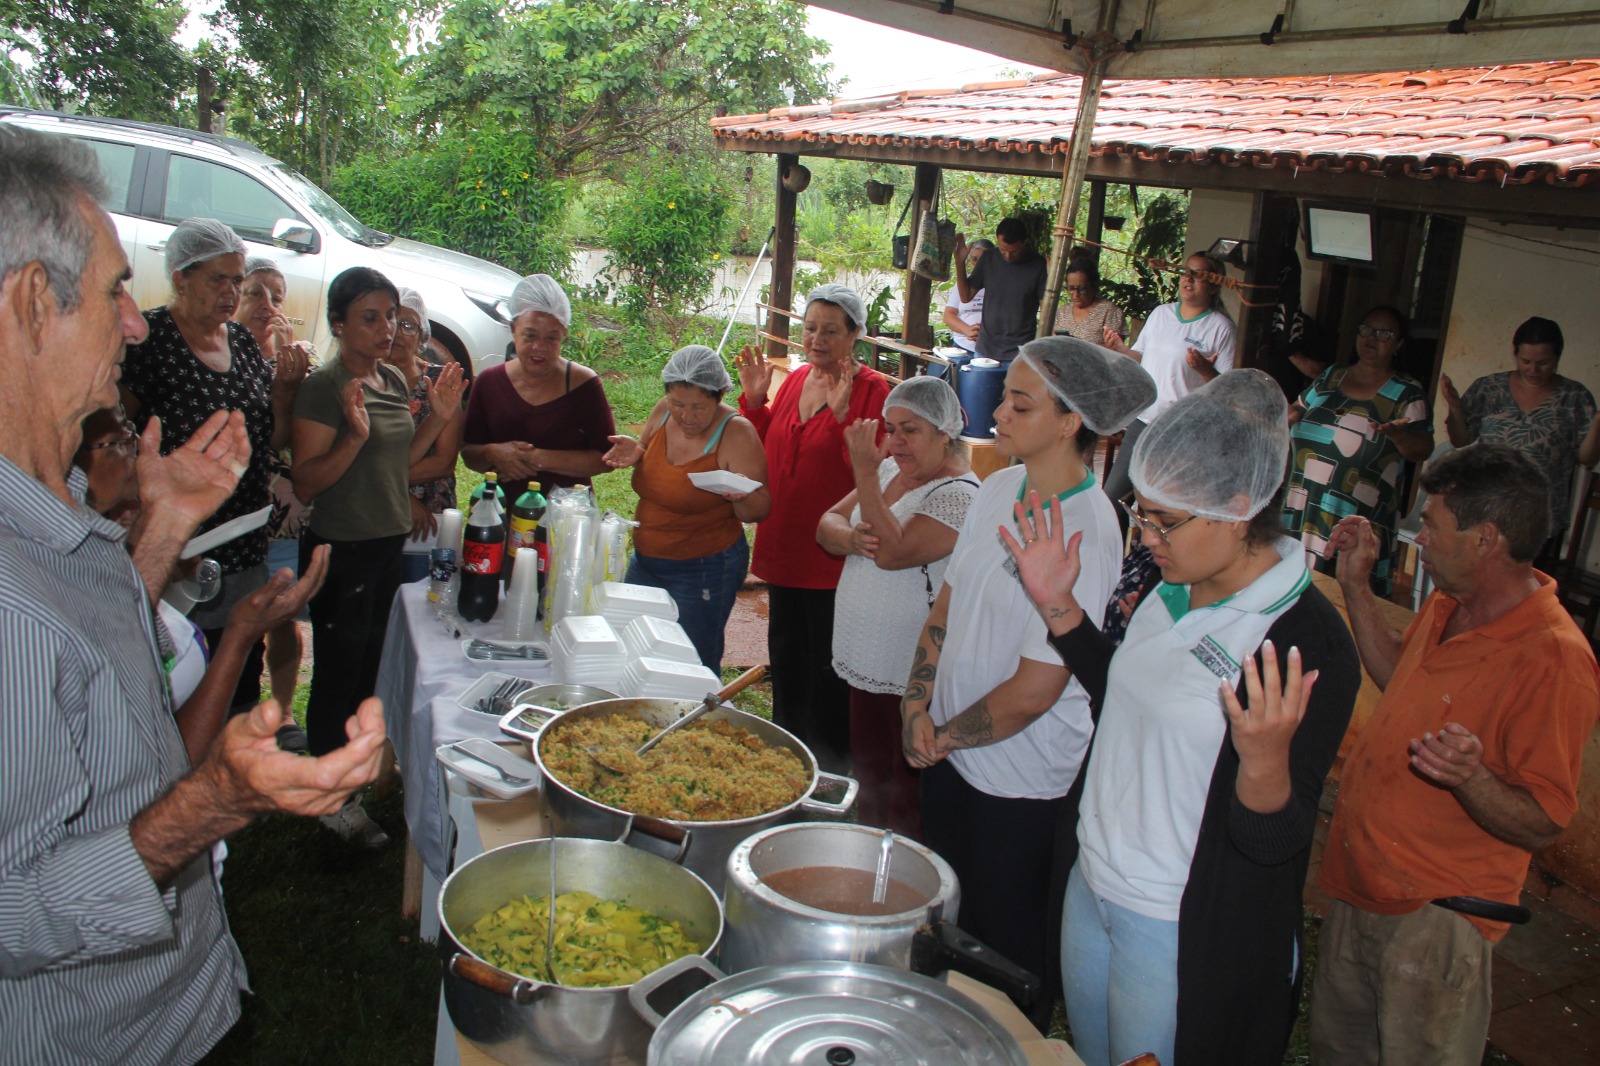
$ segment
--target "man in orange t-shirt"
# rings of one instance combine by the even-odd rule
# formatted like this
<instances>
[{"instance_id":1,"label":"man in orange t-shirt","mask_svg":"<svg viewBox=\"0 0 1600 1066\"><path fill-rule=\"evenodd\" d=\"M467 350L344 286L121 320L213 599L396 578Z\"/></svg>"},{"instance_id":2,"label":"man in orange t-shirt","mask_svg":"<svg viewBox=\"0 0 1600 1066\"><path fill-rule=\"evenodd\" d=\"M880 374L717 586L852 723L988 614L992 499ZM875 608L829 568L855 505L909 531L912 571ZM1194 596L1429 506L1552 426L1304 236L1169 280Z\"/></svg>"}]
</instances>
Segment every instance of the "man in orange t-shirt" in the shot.
<instances>
[{"instance_id":1,"label":"man in orange t-shirt","mask_svg":"<svg viewBox=\"0 0 1600 1066\"><path fill-rule=\"evenodd\" d=\"M1479 1064L1488 1028L1492 947L1515 920L1527 920L1517 903L1532 853L1551 845L1576 811L1582 750L1600 708L1600 670L1586 638L1556 600L1554 582L1530 566L1549 526L1546 480L1533 464L1507 447L1478 445L1442 456L1423 474L1422 559L1438 587L1402 637L1387 627L1368 582L1378 545L1367 520L1347 517L1333 532L1340 582L1364 666L1385 694L1347 761L1321 868L1320 886L1333 900L1322 931L1312 1007L1311 1046L1314 1064Z\"/></svg>"}]
</instances>

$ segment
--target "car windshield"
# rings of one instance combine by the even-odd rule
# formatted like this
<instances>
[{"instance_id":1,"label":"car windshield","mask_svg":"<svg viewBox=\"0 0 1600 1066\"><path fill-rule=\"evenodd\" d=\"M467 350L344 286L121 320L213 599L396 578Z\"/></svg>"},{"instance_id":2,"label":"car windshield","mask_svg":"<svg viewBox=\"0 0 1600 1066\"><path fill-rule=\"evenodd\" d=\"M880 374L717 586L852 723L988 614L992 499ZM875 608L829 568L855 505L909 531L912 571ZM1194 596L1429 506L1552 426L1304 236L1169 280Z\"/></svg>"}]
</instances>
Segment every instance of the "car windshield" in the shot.
<instances>
[{"instance_id":1,"label":"car windshield","mask_svg":"<svg viewBox=\"0 0 1600 1066\"><path fill-rule=\"evenodd\" d=\"M313 210L332 225L346 238L373 247L380 247L393 241L393 236L364 225L347 210L318 186L288 166L274 163L272 169L303 196Z\"/></svg>"}]
</instances>

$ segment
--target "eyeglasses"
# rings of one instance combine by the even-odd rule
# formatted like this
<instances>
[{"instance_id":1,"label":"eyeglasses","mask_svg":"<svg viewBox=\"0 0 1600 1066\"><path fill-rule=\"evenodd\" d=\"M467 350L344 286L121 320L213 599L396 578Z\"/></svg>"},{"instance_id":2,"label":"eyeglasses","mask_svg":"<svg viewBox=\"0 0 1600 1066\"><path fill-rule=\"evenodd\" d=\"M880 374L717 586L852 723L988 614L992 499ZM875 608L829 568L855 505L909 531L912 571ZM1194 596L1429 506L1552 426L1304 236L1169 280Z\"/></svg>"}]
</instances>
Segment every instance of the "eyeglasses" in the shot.
<instances>
[{"instance_id":1,"label":"eyeglasses","mask_svg":"<svg viewBox=\"0 0 1600 1066\"><path fill-rule=\"evenodd\" d=\"M1361 323L1356 329L1357 336L1363 339L1371 339L1375 338L1381 341L1388 341L1398 337L1398 329L1374 327L1366 323Z\"/></svg>"},{"instance_id":2,"label":"eyeglasses","mask_svg":"<svg viewBox=\"0 0 1600 1066\"><path fill-rule=\"evenodd\" d=\"M416 335L420 333L420 326L407 320L399 320L397 323L397 328L399 332L409 335Z\"/></svg>"},{"instance_id":3,"label":"eyeglasses","mask_svg":"<svg viewBox=\"0 0 1600 1066\"><path fill-rule=\"evenodd\" d=\"M1192 515L1170 526L1163 527L1142 514L1137 508L1124 501L1118 501L1135 526L1141 530L1154 533L1163 545L1170 545L1170 534L1199 516Z\"/></svg>"},{"instance_id":4,"label":"eyeglasses","mask_svg":"<svg viewBox=\"0 0 1600 1066\"><path fill-rule=\"evenodd\" d=\"M140 439L137 429L130 421L124 420L121 424L121 435L107 440L84 446L83 451L91 451L108 448L115 448L123 452L128 459L136 459L140 450Z\"/></svg>"}]
</instances>

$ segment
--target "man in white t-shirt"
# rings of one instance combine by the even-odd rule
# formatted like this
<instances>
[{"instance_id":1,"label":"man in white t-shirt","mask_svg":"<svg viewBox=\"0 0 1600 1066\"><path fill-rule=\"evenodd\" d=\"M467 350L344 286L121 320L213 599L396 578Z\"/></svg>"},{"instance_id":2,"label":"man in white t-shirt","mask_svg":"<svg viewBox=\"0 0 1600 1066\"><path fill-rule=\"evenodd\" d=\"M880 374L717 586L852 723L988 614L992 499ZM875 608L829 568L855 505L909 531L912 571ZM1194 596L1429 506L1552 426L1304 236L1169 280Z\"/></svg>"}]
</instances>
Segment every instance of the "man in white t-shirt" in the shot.
<instances>
[{"instance_id":1,"label":"man in white t-shirt","mask_svg":"<svg viewBox=\"0 0 1600 1066\"><path fill-rule=\"evenodd\" d=\"M968 352L976 353L976 341L981 327L984 298L984 289L977 290L970 301L961 300L958 286L952 284L943 313L943 323L951 332L953 343ZM994 243L986 238L972 241L967 257L966 265L969 273L973 270L985 252L994 248Z\"/></svg>"}]
</instances>

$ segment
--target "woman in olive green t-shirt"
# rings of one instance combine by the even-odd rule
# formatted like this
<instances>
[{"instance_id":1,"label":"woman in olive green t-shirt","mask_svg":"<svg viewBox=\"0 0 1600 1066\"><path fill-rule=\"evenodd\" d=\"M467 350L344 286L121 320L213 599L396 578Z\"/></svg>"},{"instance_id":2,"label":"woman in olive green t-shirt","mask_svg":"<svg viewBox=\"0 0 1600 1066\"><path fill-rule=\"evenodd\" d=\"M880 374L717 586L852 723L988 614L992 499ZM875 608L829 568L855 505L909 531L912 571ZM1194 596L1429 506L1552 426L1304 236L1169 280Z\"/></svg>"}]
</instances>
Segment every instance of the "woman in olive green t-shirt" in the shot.
<instances>
[{"instance_id":1,"label":"woman in olive green t-shirt","mask_svg":"<svg viewBox=\"0 0 1600 1066\"><path fill-rule=\"evenodd\" d=\"M412 527L407 482L410 461L425 452L445 425L459 413L462 385L459 367L451 363L432 390L432 415L413 431L409 392L402 374L383 362L395 337L397 288L378 271L358 266L340 274L329 289L328 318L338 345L338 356L308 376L294 404L292 476L297 497L316 504L300 544L302 568L319 543L333 546L326 581L310 605L315 663L306 717L311 751L319 756L344 744L344 722L374 689L389 608L400 581L402 545ZM371 844L382 834L355 806L330 817L333 828Z\"/></svg>"}]
</instances>

